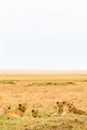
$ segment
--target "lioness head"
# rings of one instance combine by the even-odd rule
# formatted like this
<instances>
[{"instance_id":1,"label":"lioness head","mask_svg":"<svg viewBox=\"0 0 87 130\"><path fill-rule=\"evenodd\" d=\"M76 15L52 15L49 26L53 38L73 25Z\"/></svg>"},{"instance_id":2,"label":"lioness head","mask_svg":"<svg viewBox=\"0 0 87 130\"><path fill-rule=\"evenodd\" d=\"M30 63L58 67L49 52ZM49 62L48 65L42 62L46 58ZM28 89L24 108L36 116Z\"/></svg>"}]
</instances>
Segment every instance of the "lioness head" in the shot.
<instances>
[{"instance_id":1,"label":"lioness head","mask_svg":"<svg viewBox=\"0 0 87 130\"><path fill-rule=\"evenodd\" d=\"M70 113L74 111L75 107L73 103L68 102L67 105L68 112Z\"/></svg>"},{"instance_id":2,"label":"lioness head","mask_svg":"<svg viewBox=\"0 0 87 130\"><path fill-rule=\"evenodd\" d=\"M22 103L21 105L20 103L18 108L21 112L25 112L26 110L26 103Z\"/></svg>"},{"instance_id":3,"label":"lioness head","mask_svg":"<svg viewBox=\"0 0 87 130\"><path fill-rule=\"evenodd\" d=\"M32 117L36 118L38 115L38 110L32 110Z\"/></svg>"},{"instance_id":4,"label":"lioness head","mask_svg":"<svg viewBox=\"0 0 87 130\"><path fill-rule=\"evenodd\" d=\"M62 114L64 110L64 106L66 102L64 101L62 102L56 102L57 106L57 110L58 114Z\"/></svg>"}]
</instances>

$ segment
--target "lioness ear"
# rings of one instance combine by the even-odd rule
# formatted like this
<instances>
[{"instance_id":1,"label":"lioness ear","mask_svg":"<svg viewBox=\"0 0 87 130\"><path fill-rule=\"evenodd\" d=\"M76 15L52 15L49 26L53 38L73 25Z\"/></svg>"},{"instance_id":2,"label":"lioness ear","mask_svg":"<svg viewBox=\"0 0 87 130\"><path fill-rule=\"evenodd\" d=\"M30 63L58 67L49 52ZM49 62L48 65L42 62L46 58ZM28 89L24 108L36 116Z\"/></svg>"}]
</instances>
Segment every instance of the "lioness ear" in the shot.
<instances>
[{"instance_id":1,"label":"lioness ear","mask_svg":"<svg viewBox=\"0 0 87 130\"><path fill-rule=\"evenodd\" d=\"M56 102L57 106L59 103L60 102Z\"/></svg>"},{"instance_id":2,"label":"lioness ear","mask_svg":"<svg viewBox=\"0 0 87 130\"><path fill-rule=\"evenodd\" d=\"M34 112L34 110L31 111Z\"/></svg>"},{"instance_id":3,"label":"lioness ear","mask_svg":"<svg viewBox=\"0 0 87 130\"><path fill-rule=\"evenodd\" d=\"M11 109L10 105L8 108L9 109Z\"/></svg>"},{"instance_id":4,"label":"lioness ear","mask_svg":"<svg viewBox=\"0 0 87 130\"><path fill-rule=\"evenodd\" d=\"M23 105L19 104L20 107Z\"/></svg>"},{"instance_id":5,"label":"lioness ear","mask_svg":"<svg viewBox=\"0 0 87 130\"><path fill-rule=\"evenodd\" d=\"M65 101L63 101L64 106L67 102Z\"/></svg>"}]
</instances>

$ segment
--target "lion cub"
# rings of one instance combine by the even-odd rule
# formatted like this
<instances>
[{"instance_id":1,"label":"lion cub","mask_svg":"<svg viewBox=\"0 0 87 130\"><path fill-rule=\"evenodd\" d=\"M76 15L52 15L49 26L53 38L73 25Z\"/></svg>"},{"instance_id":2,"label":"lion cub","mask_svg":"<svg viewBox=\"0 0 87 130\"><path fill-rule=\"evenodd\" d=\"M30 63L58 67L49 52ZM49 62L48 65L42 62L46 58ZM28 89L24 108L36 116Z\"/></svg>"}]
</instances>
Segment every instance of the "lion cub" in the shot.
<instances>
[{"instance_id":1,"label":"lion cub","mask_svg":"<svg viewBox=\"0 0 87 130\"><path fill-rule=\"evenodd\" d=\"M81 110L76 108L73 103L67 103L67 106L66 104L68 111L68 113L73 114L77 114L81 115L85 114L85 111Z\"/></svg>"},{"instance_id":2,"label":"lion cub","mask_svg":"<svg viewBox=\"0 0 87 130\"><path fill-rule=\"evenodd\" d=\"M66 113L67 108L66 107L66 103L68 102L64 101L62 102L56 102L57 108L57 112L52 115L51 117L59 115L65 115Z\"/></svg>"},{"instance_id":3,"label":"lion cub","mask_svg":"<svg viewBox=\"0 0 87 130\"><path fill-rule=\"evenodd\" d=\"M38 112L40 111L36 110L32 110L32 117L36 118L37 116L38 118Z\"/></svg>"},{"instance_id":4,"label":"lion cub","mask_svg":"<svg viewBox=\"0 0 87 130\"><path fill-rule=\"evenodd\" d=\"M7 117L10 118L14 117L12 118L17 117L23 116L25 111L26 111L26 103L22 104L19 104L18 108L7 113Z\"/></svg>"}]
</instances>

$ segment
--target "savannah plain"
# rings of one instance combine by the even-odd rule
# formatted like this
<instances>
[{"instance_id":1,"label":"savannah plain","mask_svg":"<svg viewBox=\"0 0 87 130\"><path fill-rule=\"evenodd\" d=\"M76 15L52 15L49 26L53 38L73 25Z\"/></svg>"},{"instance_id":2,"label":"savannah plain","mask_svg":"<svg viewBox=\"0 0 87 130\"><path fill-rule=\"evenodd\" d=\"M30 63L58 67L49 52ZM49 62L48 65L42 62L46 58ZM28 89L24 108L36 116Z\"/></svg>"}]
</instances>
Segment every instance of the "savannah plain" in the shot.
<instances>
[{"instance_id":1,"label":"savannah plain","mask_svg":"<svg viewBox=\"0 0 87 130\"><path fill-rule=\"evenodd\" d=\"M87 130L87 115L70 114L68 115L61 116L51 117L52 114L56 112L56 102L59 101L69 101L74 103L76 107L87 112L87 71L0 71L0 130ZM26 110L23 117L7 119L5 111L4 113L4 109L5 110L7 106L11 106L12 109L15 109L19 103L27 103ZM39 113L37 118L35 118L31 117L31 113L32 109L38 109Z\"/></svg>"}]
</instances>

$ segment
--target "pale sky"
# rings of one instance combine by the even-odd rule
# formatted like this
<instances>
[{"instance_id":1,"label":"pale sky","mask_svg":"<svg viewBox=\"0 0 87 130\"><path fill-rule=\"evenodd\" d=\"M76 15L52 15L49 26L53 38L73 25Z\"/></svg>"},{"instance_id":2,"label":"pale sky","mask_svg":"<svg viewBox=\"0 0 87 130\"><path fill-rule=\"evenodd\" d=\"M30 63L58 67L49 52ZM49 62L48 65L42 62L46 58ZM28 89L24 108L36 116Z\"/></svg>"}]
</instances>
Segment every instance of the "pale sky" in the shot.
<instances>
[{"instance_id":1,"label":"pale sky","mask_svg":"<svg viewBox=\"0 0 87 130\"><path fill-rule=\"evenodd\" d=\"M87 0L1 0L0 3L0 69L45 69L66 70L74 70L78 69L87 70Z\"/></svg>"}]
</instances>

